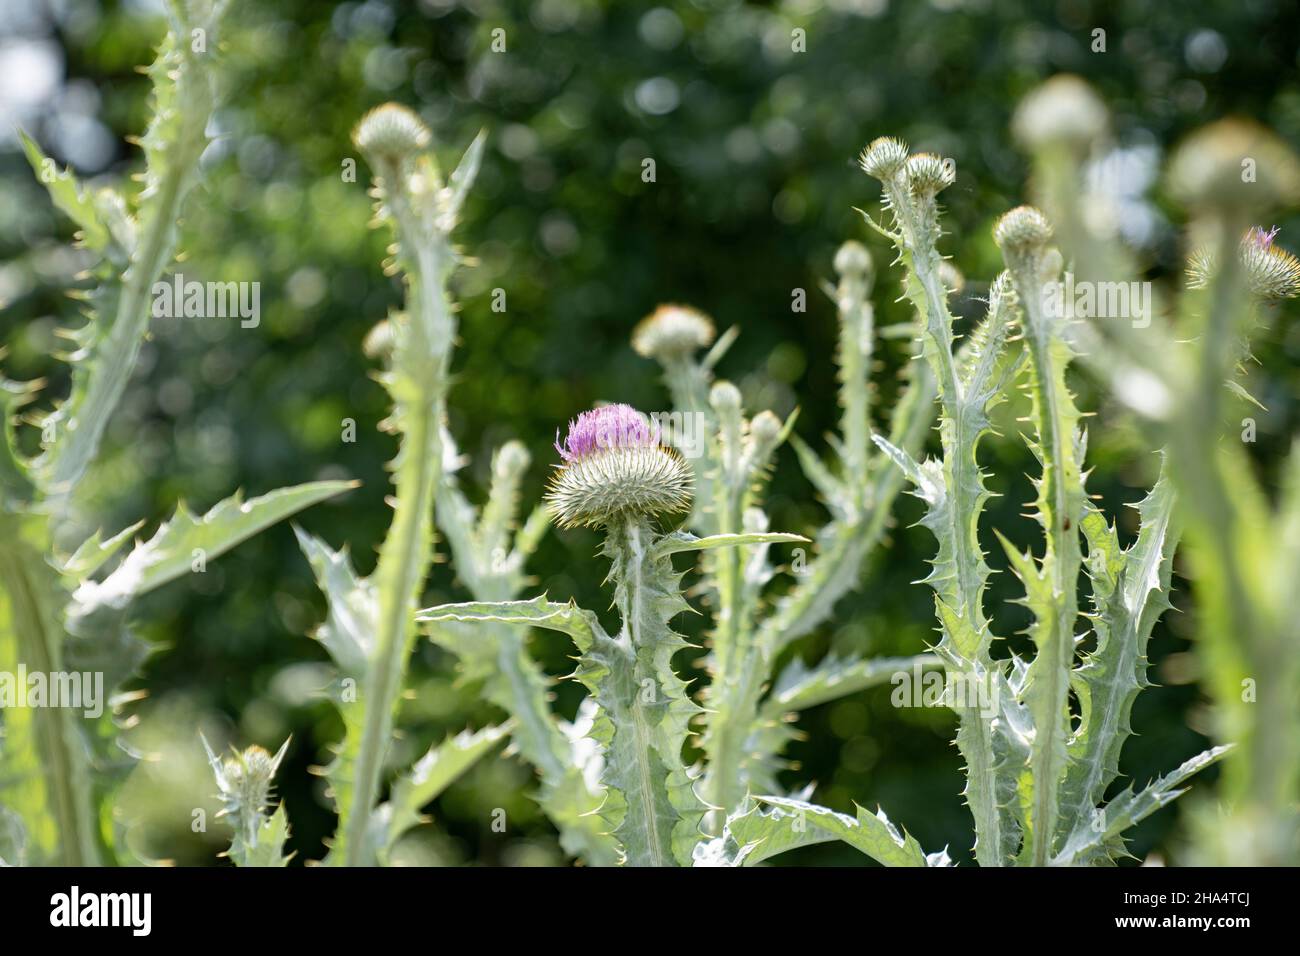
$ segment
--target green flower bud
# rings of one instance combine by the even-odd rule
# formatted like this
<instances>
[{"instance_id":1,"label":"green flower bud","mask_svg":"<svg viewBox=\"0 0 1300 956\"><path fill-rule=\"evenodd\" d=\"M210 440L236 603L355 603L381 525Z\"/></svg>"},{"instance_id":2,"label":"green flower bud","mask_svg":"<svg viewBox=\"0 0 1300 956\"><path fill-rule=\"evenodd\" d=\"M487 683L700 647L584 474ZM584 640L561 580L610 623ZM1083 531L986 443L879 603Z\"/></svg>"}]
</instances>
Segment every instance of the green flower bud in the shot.
<instances>
[{"instance_id":1,"label":"green flower bud","mask_svg":"<svg viewBox=\"0 0 1300 956\"><path fill-rule=\"evenodd\" d=\"M1006 253L1014 255L1026 254L1042 250L1052 238L1052 228L1045 216L1036 208L1029 206L1020 206L1004 214L995 225L994 236L996 244Z\"/></svg>"}]
</instances>

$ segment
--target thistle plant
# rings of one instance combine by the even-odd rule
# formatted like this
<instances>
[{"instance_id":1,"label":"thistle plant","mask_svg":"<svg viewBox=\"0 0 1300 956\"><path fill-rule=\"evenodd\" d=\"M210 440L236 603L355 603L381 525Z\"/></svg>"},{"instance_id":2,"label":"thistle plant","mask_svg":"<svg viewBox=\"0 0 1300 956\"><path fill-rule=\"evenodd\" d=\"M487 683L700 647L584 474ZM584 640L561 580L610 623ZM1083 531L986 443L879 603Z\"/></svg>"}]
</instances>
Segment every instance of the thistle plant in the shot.
<instances>
[{"instance_id":1,"label":"thistle plant","mask_svg":"<svg viewBox=\"0 0 1300 956\"><path fill-rule=\"evenodd\" d=\"M713 325L702 313L679 306L662 306L638 326L633 337L633 349L661 364L677 417L701 424L704 441L692 461L700 491L690 524L698 534L735 534L766 531L769 521L761 504L776 449L790 439L806 475L831 515L815 536L814 552L786 591L774 595L767 587L775 573L764 545L742 546L706 556L702 583L713 617L701 745L706 757L703 794L714 811L706 828L717 837L727 817L744 809L747 794L777 794L781 751L796 734L791 723L794 713L889 680L893 674L913 668L913 659L861 659L831 656L809 669L798 657L779 674L774 670L784 651L830 618L837 602L859 585L866 558L882 543L893 502L904 483L887 458L872 447L871 373L878 338L871 298L875 275L870 253L858 242L846 242L833 261L840 281L824 290L837 305L840 427L825 458L793 434L794 415L784 422L768 410L746 419L738 390L729 382L715 381L712 371L738 333L733 327L700 359L696 354L713 343ZM888 421L890 440L913 451L921 447L932 419L933 379L925 364L913 360L903 366L906 383ZM926 655L918 662L927 667L936 662Z\"/></svg>"},{"instance_id":2,"label":"thistle plant","mask_svg":"<svg viewBox=\"0 0 1300 956\"><path fill-rule=\"evenodd\" d=\"M883 537L892 501L903 485L902 478L870 443L869 375L876 338L871 307L872 261L864 246L848 242L835 259L841 283L827 290L839 307L842 425L835 461L825 461L799 442L800 460L833 514L801 576L766 615L767 586L777 573L767 557L771 542L792 538L770 535L761 500L774 453L790 435L794 422L764 411L747 420L735 385L714 379L712 371L738 333L733 329L715 343L712 321L686 306L662 306L633 332L633 348L662 363L679 427L672 435L625 405L598 409L578 417L558 451L564 464L556 472L548 498L558 524L605 527L617 598L630 572L626 551L642 552L645 539L620 530L620 514L690 512L689 525L705 541L702 584L716 622L707 666L712 677L700 708L679 686L671 667L646 660L625 687L669 688L666 716L671 733L651 774L667 794L663 815L677 818L655 852L647 842L656 827L628 825L627 792L614 785L602 806L600 793L583 795L598 804L626 863L669 863L663 846L673 846L675 862L755 863L767 856L723 851L722 831L731 815L758 821L750 794L777 794L781 751L792 736L790 714L885 681L900 671L938 663L934 657L862 660L832 656L811 669L798 660L777 676L776 659L791 643L828 619L837 600L857 585L865 558ZM594 619L552 603L485 601L483 585L468 583L479 601L422 612L434 640L457 651L464 660L491 660L483 645L500 646L510 623L555 628L599 651ZM910 381L890 421L890 437L908 448L920 447L930 423L933 381L925 365L913 361L904 372ZM642 719L580 666L577 676L588 685L597 708L614 726ZM542 769L543 801L568 848L590 862L607 862L578 847L571 818L547 806L556 772L530 757ZM495 701L514 715L537 714L548 727L547 712L496 682L488 682ZM692 721L700 731L703 766L681 767L682 721ZM475 548L467 534L448 532L459 565ZM759 828L799 826L792 818L769 809ZM687 457L666 452L663 442L683 448L701 431L706 441ZM631 755L621 754L604 777L618 779ZM599 721L593 731L603 746L616 731ZM599 830L586 836L604 849L613 845ZM634 614L625 611L623 633L635 634ZM686 608L665 598L661 617ZM651 564L652 577L671 573ZM681 647L672 632L665 648ZM643 630L650 635L666 620ZM451 625L477 625L465 632Z\"/></svg>"},{"instance_id":3,"label":"thistle plant","mask_svg":"<svg viewBox=\"0 0 1300 956\"><path fill-rule=\"evenodd\" d=\"M23 140L28 157L54 202L78 226L78 245L90 258L84 325L68 334L75 347L61 357L71 365L71 391L49 411L27 413L26 420L42 432L42 452L30 458L20 450L16 411L40 398L41 382L0 381L5 440L0 445L0 668L9 692L1 703L0 797L15 863L89 865L130 858L105 812L135 756L118 734L127 704L140 695L119 692L151 650L128 626L134 599L195 570L266 526L352 486L349 482L319 482L286 488L246 501L237 493L197 518L181 505L173 518L121 556L143 521L107 538L89 533L79 495L147 335L151 286L173 259L179 239L178 215L197 178L199 157L208 141L204 131L215 102L217 35L224 3L174 2L168 8L170 30L152 67L152 118L143 139L143 187L135 196L109 186L92 191L44 156L30 138ZM65 701L25 695L39 682L49 688L81 685L83 698L99 687L103 713L92 717ZM83 542L70 553L59 546L70 539Z\"/></svg>"},{"instance_id":4,"label":"thistle plant","mask_svg":"<svg viewBox=\"0 0 1300 956\"><path fill-rule=\"evenodd\" d=\"M206 740L202 742L216 781L222 806L218 816L227 818L233 831L231 847L227 854L237 866L280 867L288 864L290 858L283 853L288 836L288 823L285 807L281 804L268 814L275 774L288 748L288 739L274 755L255 745L240 751L232 748L229 756L218 758Z\"/></svg>"},{"instance_id":5,"label":"thistle plant","mask_svg":"<svg viewBox=\"0 0 1300 956\"><path fill-rule=\"evenodd\" d=\"M448 620L425 629L432 641L458 657L462 681L480 683L482 696L512 716L511 743L540 776L537 801L558 830L562 849L591 866L614 865L618 850L597 813L604 794L599 784L599 755L586 738L586 727L594 718L593 707L585 701L577 720L570 724L555 716L550 705L549 678L529 653L524 630L501 622L466 623ZM455 477L460 464L451 435L443 435L447 461L437 505L437 523L445 535L458 578L476 602L508 601L517 598L528 581L523 565L551 524L548 509L539 503L518 528L519 485L531 462L527 449L517 441L505 444L493 455L489 496L480 510L469 502Z\"/></svg>"},{"instance_id":6,"label":"thistle plant","mask_svg":"<svg viewBox=\"0 0 1300 956\"><path fill-rule=\"evenodd\" d=\"M692 469L678 452L663 445L658 428L645 416L626 405L611 405L587 411L571 422L565 440L556 446L563 463L554 473L546 501L559 525L597 527L606 534L602 553L608 560L620 627L611 637L595 614L572 604L546 600L482 602L445 605L420 612L422 622L498 623L542 627L569 634L580 653L576 677L589 691L597 712L589 734L602 749L604 798L598 812L617 844L620 862L634 866L690 865L703 838L700 825L707 808L697 789L698 769L687 766L683 753L692 719L701 711L671 663L675 653L691 645L670 627L671 619L688 609L671 556L683 552L806 540L796 535L760 532L699 537L681 530L662 530L666 520L691 508Z\"/></svg>"},{"instance_id":7,"label":"thistle plant","mask_svg":"<svg viewBox=\"0 0 1300 956\"><path fill-rule=\"evenodd\" d=\"M1122 550L1115 529L1091 504L1084 488L1086 437L1065 378L1072 356L1067 319L1048 309L1048 289L1062 270L1062 257L1050 245L1051 227L1040 211L1022 206L1000 219L994 233L1008 269L991 284L987 315L960 352L956 350L953 323L940 273L938 194L953 181L950 165L928 154L911 154L901 140L877 139L861 154L862 169L880 182L890 225L870 223L893 243L906 270L903 290L921 318L923 353L937 380L941 456L922 462L879 435L874 439L908 477L927 509L922 521L940 545L927 583L933 588L941 638L935 648L948 673L948 702L958 716L957 746L966 762L966 798L976 825L975 857L982 865L1103 863L1124 853L1124 831L1178 795L1179 784L1226 752L1221 746L1200 754L1138 792L1130 789L1101 805L1115 777L1134 697L1147 682L1146 644L1156 620L1168 605L1170 567L1178 534L1168 481L1162 477L1139 508L1143 523L1135 544ZM1031 400L1032 450L1040 465L1034 512L1045 536L1042 557L1021 553L999 532L1011 569L1024 587L1034 653L1029 660L1014 651L995 658L992 628L983 605L989 570L979 544L979 521L989 493L977 458L980 440L991 431L989 413L1022 373ZM1092 582L1091 649L1078 661L1078 575L1085 570ZM1072 687L1081 702L1077 721L1069 710ZM1012 323L1018 324L1020 348L1011 350Z\"/></svg>"},{"instance_id":8,"label":"thistle plant","mask_svg":"<svg viewBox=\"0 0 1300 956\"><path fill-rule=\"evenodd\" d=\"M399 436L400 449L391 466L394 475L393 516L372 576L359 577L347 554L300 530L297 537L328 603L328 614L317 635L339 669L335 690L345 732L325 773L338 813L338 826L326 863L333 865L370 865L387 861L398 840L421 820L420 810L475 761L502 742L509 726L459 734L434 747L390 785L388 799L380 803L391 769L389 760L397 709L416 632L414 613L434 554L433 518L449 446L445 441L446 396L457 321L445 285L459 258L449 239L481 160L484 136L475 139L446 183L429 148L433 137L424 122L408 108L388 103L368 113L357 126L353 139L375 170L376 224L388 226L396 237L387 271L403 275L407 301L368 337L367 348L385 362L380 379L392 398L393 410L383 427Z\"/></svg>"},{"instance_id":9,"label":"thistle plant","mask_svg":"<svg viewBox=\"0 0 1300 956\"><path fill-rule=\"evenodd\" d=\"M1272 496L1256 474L1246 447L1248 402L1258 405L1242 383L1251 341L1277 312L1273 303L1300 293L1300 261L1277 243L1278 229L1259 226L1262 218L1300 199L1300 161L1274 134L1248 122L1226 119L1196 132L1174 153L1168 168L1168 190L1189 208L1187 282L1181 295L1158 311L1171 319L1138 330L1116 322L1078 330L1095 372L1136 416L1153 444L1166 446L1192 589L1200 611L1195 643L1214 703L1218 739L1238 744L1225 763L1219 805L1204 801L1195 808L1192 858L1201 863L1241 865L1282 864L1300 861L1300 835L1295 808L1300 796L1300 730L1294 703L1300 693L1300 658L1295 653L1290 591L1300 572L1295 530L1300 520L1300 455L1295 449L1282 467L1281 490ZM1089 150L1104 141L1106 110L1080 80L1063 76L1042 87L1021 106L1017 133L1032 156L1039 199L1057 222L1061 243L1080 279L1124 281L1132 277L1133 263L1083 214L1087 198L1071 187ZM1065 96L1086 104L1095 121L1067 136L1034 134L1031 119Z\"/></svg>"}]
</instances>

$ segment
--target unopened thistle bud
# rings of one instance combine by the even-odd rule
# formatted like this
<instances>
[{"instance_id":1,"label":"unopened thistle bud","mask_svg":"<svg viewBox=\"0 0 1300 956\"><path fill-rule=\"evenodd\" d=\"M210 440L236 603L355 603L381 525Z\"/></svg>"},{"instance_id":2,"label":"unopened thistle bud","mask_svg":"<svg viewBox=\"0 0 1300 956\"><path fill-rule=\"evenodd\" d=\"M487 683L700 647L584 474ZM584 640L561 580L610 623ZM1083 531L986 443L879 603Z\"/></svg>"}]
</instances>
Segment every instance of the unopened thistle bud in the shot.
<instances>
[{"instance_id":1,"label":"unopened thistle bud","mask_svg":"<svg viewBox=\"0 0 1300 956\"><path fill-rule=\"evenodd\" d=\"M493 460L493 470L497 479L501 480L516 480L527 471L531 461L531 456L527 449L521 442L512 440L505 443L497 451Z\"/></svg>"},{"instance_id":2,"label":"unopened thistle bud","mask_svg":"<svg viewBox=\"0 0 1300 956\"><path fill-rule=\"evenodd\" d=\"M218 759L204 738L203 744L216 780L222 805L221 815L231 818L232 824L248 839L252 839L261 816L270 806L274 777L287 750L288 739L274 756L260 746L251 746L242 751L234 751Z\"/></svg>"},{"instance_id":3,"label":"unopened thistle bud","mask_svg":"<svg viewBox=\"0 0 1300 956\"><path fill-rule=\"evenodd\" d=\"M914 194L922 196L932 197L955 182L955 167L953 163L931 153L919 153L909 158L906 163L906 169L909 187Z\"/></svg>"},{"instance_id":4,"label":"unopened thistle bud","mask_svg":"<svg viewBox=\"0 0 1300 956\"><path fill-rule=\"evenodd\" d=\"M870 277L874 270L873 261L866 247L859 242L851 240L842 244L835 254L833 265L836 272L843 276Z\"/></svg>"},{"instance_id":5,"label":"unopened thistle bud","mask_svg":"<svg viewBox=\"0 0 1300 956\"><path fill-rule=\"evenodd\" d=\"M632 342L633 349L640 355L662 361L689 356L697 350L709 346L714 340L715 330L712 321L701 312L688 306L665 304L658 307L654 312L639 323L633 331Z\"/></svg>"},{"instance_id":6,"label":"unopened thistle bud","mask_svg":"<svg viewBox=\"0 0 1300 956\"><path fill-rule=\"evenodd\" d=\"M869 144L860 155L860 165L864 172L882 182L889 182L907 162L909 155L908 145L900 140L889 137L880 137Z\"/></svg>"},{"instance_id":7,"label":"unopened thistle bud","mask_svg":"<svg viewBox=\"0 0 1300 956\"><path fill-rule=\"evenodd\" d=\"M726 381L719 381L711 387L709 399L710 404L720 415L735 414L739 412L742 401L740 393L734 384Z\"/></svg>"},{"instance_id":8,"label":"unopened thistle bud","mask_svg":"<svg viewBox=\"0 0 1300 956\"><path fill-rule=\"evenodd\" d=\"M994 228L995 243L1007 254L1020 255L1041 251L1052 238L1052 228L1045 216L1036 208L1029 206L1020 206L1009 211L1000 218Z\"/></svg>"},{"instance_id":9,"label":"unopened thistle bud","mask_svg":"<svg viewBox=\"0 0 1300 956\"><path fill-rule=\"evenodd\" d=\"M1225 212L1261 210L1295 201L1300 194L1300 165L1291 149L1272 132L1252 122L1238 119L1217 121L1191 134L1176 151L1170 164L1168 179L1171 191L1186 204L1199 207L1215 207Z\"/></svg>"},{"instance_id":10,"label":"unopened thistle bud","mask_svg":"<svg viewBox=\"0 0 1300 956\"><path fill-rule=\"evenodd\" d=\"M758 460L764 460L775 451L783 426L779 417L770 410L764 410L755 415L749 426L749 434L751 446L751 455Z\"/></svg>"},{"instance_id":11,"label":"unopened thistle bud","mask_svg":"<svg viewBox=\"0 0 1300 956\"><path fill-rule=\"evenodd\" d=\"M431 139L431 132L419 116L406 107L393 103L388 103L380 106L365 114L354 130L353 139L356 146L370 156L381 157L395 163L414 156L426 149Z\"/></svg>"},{"instance_id":12,"label":"unopened thistle bud","mask_svg":"<svg viewBox=\"0 0 1300 956\"><path fill-rule=\"evenodd\" d=\"M560 527L603 526L621 518L647 517L684 512L691 507L692 472L681 454L661 444L659 430L642 413L623 403L587 410L570 423L564 442L555 446L564 462L554 473L545 499Z\"/></svg>"},{"instance_id":13,"label":"unopened thistle bud","mask_svg":"<svg viewBox=\"0 0 1300 956\"><path fill-rule=\"evenodd\" d=\"M1077 149L1084 149L1105 132L1108 120L1107 111L1102 101L1087 83L1075 76L1062 74L1050 79L1026 96L1017 109L1012 124L1013 134L1022 145L1034 149L1054 144L1061 144Z\"/></svg>"}]
</instances>

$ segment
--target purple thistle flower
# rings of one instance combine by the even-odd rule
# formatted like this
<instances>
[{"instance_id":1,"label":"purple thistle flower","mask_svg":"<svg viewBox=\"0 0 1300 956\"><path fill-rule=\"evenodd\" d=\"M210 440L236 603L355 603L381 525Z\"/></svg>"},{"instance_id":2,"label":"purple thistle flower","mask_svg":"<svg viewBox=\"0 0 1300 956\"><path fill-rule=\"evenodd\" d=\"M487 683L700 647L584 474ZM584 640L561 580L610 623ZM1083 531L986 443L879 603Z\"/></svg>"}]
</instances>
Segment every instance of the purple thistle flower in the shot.
<instances>
[{"instance_id":1,"label":"purple thistle flower","mask_svg":"<svg viewBox=\"0 0 1300 956\"><path fill-rule=\"evenodd\" d=\"M623 403L585 411L570 423L563 444L557 439L555 446L564 462L554 472L546 498L554 517L563 528L581 525L599 527L623 520L641 520L656 515L677 513L690 509L692 478L690 468L678 452L661 444L659 426L642 413Z\"/></svg>"},{"instance_id":2,"label":"purple thistle flower","mask_svg":"<svg viewBox=\"0 0 1300 956\"><path fill-rule=\"evenodd\" d=\"M1260 226L1253 226L1243 235L1239 244L1239 257L1244 270L1245 285L1252 295L1265 300L1300 297L1300 259L1274 242L1281 229L1276 226L1266 230ZM1188 264L1188 288L1198 289L1208 286L1218 267L1213 254L1208 248L1201 248L1193 251Z\"/></svg>"},{"instance_id":3,"label":"purple thistle flower","mask_svg":"<svg viewBox=\"0 0 1300 956\"><path fill-rule=\"evenodd\" d=\"M587 457L596 452L616 448L652 447L660 444L660 431L657 423L653 424L640 412L626 404L614 404L597 408L581 413L576 420L570 421L564 444L560 443L558 430L554 446L566 463Z\"/></svg>"}]
</instances>

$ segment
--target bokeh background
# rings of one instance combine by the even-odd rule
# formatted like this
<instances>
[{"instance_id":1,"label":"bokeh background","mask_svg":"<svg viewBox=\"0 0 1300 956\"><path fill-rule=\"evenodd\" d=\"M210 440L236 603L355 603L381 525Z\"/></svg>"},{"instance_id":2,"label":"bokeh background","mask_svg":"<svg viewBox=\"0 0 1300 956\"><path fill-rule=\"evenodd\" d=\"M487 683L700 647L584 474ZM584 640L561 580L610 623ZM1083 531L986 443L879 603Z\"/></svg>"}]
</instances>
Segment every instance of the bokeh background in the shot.
<instances>
[{"instance_id":1,"label":"bokeh background","mask_svg":"<svg viewBox=\"0 0 1300 956\"><path fill-rule=\"evenodd\" d=\"M989 232L995 216L1026 199L1025 164L1006 131L1018 98L1050 74L1073 71L1093 83L1114 110L1115 146L1095 170L1123 205L1126 234L1155 281L1178 277L1179 213L1160 193L1159 168L1170 146L1192 128L1231 112L1255 118L1300 142L1300 10L1286 0L1013 3L1000 0L791 0L770 3L442 0L235 0L223 39L225 99L183 229L186 278L261 282L261 325L211 319L157 320L128 395L111 426L86 519L113 532L143 514L156 524L181 500L204 509L239 487L251 494L314 478L352 476L362 488L299 519L369 571L389 514L383 504L392 440L375 429L387 407L360 342L401 295L380 268L388 236L368 229L367 172L348 135L364 110L393 98L424 115L448 164L482 127L491 145L458 237L474 262L454 279L463 318L450 425L467 455L466 484L479 489L495 444L518 437L535 452L525 501L541 495L556 427L598 399L664 408L657 369L627 347L632 325L662 301L689 302L743 332L719 370L742 388L749 410L801 408L798 431L816 446L834 422L834 309L818 290L840 241L861 238L877 257L880 323L906 320L889 252L851 207L876 208L877 190L853 162L867 140L888 133L957 160L958 184L947 191L947 251L969 280L956 309L969 318L999 263ZM308 636L324 608L287 524L141 602L137 627L158 648L140 676L139 743L164 757L138 770L122 801L140 852L192 864L216 863L224 828L192 833L190 811L212 791L196 736L274 748L293 735L281 782L300 859L318 859L334 822L314 767L341 730L333 709L316 695L326 655ZM10 378L48 377L51 396L67 387L54 332L77 315L65 293L80 266L69 235L16 148L16 125L85 177L119 180L139 167L130 139L147 121L147 79L138 73L165 29L156 0L0 0L0 337ZM951 717L942 711L894 710L886 686L806 712L787 783L816 781L816 800L842 810L880 804L924 844L967 862L972 841ZM434 822L403 848L407 861L490 865L561 862L553 831L530 800L531 768L508 756L485 759L433 806ZM931 594L919 585L933 539L910 525L920 511L905 498L888 545L832 623L793 649L810 661L827 652L914 653L932 636ZM1187 642L1196 610L1180 577L1176 606L1152 641L1153 676L1162 686L1139 697L1121 768L1139 784L1203 748L1208 722ZM1293 305L1273 314L1252 374L1259 466L1269 473L1297 427L1300 330ZM1091 487L1132 532L1130 509L1155 471L1152 452L1082 376L1074 382L1092 419ZM413 752L448 732L501 718L456 679L454 660L426 643L415 654L401 746ZM594 533L552 532L531 565L540 589L604 609ZM1036 541L1036 525L1022 517L1032 463L1009 406L1005 437L987 445L996 498L987 519L1023 546ZM808 532L824 515L790 452L781 452L770 502L774 528ZM1178 858L1177 807L1159 812L1135 832L1136 857ZM1026 623L1005 574L989 593L997 632L1009 636ZM538 633L533 649L557 678L571 667L564 639ZM865 858L832 844L789 855L785 862L864 864ZM881 403L889 402L904 345L881 346ZM430 580L427 603L464 598L445 562ZM579 689L560 681L556 708L571 716ZM1296 249L1300 220L1282 220L1281 244ZM808 290L807 312L791 312L792 290ZM489 814L502 807L508 832L492 833ZM495 288L505 289L507 312L490 309ZM358 160L357 183L341 175L346 159ZM655 159L656 181L641 180L645 158ZM342 441L345 419L356 421L356 442ZM804 30L805 52L792 51L793 30ZM703 618L684 625L698 640ZM507 50L490 48L499 27Z\"/></svg>"}]
</instances>

